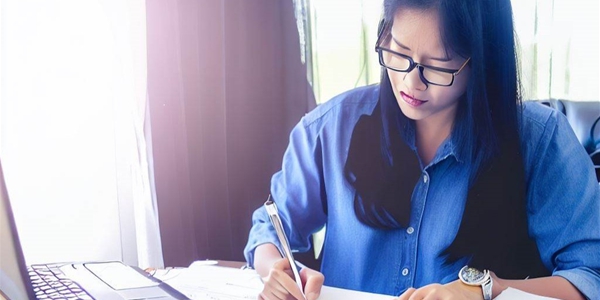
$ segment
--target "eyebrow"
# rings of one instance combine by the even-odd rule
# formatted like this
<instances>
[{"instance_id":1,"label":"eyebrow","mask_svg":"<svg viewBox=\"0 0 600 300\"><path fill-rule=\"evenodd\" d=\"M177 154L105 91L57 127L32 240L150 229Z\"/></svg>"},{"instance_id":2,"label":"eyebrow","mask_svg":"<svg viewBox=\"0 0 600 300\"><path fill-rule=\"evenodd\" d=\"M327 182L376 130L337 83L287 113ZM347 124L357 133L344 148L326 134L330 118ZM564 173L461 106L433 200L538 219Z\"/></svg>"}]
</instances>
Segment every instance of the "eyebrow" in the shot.
<instances>
[{"instance_id":1,"label":"eyebrow","mask_svg":"<svg viewBox=\"0 0 600 300\"><path fill-rule=\"evenodd\" d=\"M400 47L406 50L412 51L409 47L405 45L400 42L392 35L391 35L394 42ZM443 62L448 62L452 60L452 59L446 56L446 57L441 58L437 57L429 57L429 59L438 61Z\"/></svg>"}]
</instances>

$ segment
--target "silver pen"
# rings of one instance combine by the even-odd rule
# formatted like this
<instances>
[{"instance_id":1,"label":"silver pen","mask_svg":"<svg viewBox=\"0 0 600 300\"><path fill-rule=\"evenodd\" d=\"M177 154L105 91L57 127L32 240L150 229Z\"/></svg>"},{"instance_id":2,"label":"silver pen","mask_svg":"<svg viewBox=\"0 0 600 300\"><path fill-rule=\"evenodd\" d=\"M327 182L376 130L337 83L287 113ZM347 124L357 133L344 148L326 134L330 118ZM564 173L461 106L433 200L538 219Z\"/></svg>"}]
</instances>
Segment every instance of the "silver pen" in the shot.
<instances>
[{"instance_id":1,"label":"silver pen","mask_svg":"<svg viewBox=\"0 0 600 300\"><path fill-rule=\"evenodd\" d=\"M271 198L270 194L268 198L264 205L268 214L271 222L275 229L280 243L283 249L282 257L287 258L292 270L296 282L305 300L306 298L303 291L302 282L298 270L298 268L294 259L292 253L288 240L284 231L282 223L278 213L277 206Z\"/></svg>"}]
</instances>

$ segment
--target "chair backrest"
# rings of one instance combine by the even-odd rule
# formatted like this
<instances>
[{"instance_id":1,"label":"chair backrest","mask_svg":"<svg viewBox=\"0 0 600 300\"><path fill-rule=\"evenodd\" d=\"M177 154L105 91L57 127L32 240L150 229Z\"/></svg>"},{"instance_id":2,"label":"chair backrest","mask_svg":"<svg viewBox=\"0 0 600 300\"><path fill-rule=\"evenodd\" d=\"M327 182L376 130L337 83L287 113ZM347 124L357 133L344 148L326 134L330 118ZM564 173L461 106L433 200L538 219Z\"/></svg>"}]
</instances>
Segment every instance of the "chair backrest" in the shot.
<instances>
[{"instance_id":1,"label":"chair backrest","mask_svg":"<svg viewBox=\"0 0 600 300\"><path fill-rule=\"evenodd\" d=\"M558 99L549 99L547 100L539 100L539 102L555 109L565 114L569 122L580 142L585 148L594 164L597 178L600 183L600 100L592 101L577 101Z\"/></svg>"}]
</instances>

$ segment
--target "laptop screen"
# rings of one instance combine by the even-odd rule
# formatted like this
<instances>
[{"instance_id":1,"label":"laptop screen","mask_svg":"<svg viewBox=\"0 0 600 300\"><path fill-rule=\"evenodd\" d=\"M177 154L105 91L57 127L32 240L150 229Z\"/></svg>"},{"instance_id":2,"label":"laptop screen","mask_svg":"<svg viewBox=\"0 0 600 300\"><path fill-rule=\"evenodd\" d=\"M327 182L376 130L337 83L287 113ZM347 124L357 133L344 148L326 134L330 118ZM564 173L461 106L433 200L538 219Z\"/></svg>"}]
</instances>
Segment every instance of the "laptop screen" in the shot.
<instances>
[{"instance_id":1,"label":"laptop screen","mask_svg":"<svg viewBox=\"0 0 600 300\"><path fill-rule=\"evenodd\" d=\"M35 297L30 283L27 271L12 212L3 174L1 163L0 164L0 259L0 298L4 297L8 299L35 299Z\"/></svg>"}]
</instances>

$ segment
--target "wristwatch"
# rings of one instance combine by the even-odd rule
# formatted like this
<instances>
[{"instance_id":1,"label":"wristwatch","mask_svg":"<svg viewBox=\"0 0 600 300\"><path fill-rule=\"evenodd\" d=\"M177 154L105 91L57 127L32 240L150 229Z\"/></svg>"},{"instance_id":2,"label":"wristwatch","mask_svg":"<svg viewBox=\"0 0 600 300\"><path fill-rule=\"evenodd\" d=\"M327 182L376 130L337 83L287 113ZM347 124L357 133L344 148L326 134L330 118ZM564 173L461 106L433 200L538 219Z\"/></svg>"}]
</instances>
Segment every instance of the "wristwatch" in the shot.
<instances>
[{"instance_id":1,"label":"wristwatch","mask_svg":"<svg viewBox=\"0 0 600 300\"><path fill-rule=\"evenodd\" d=\"M481 271L475 268L472 268L467 265L460 270L458 275L460 280L465 284L472 286L481 286L484 300L492 300L492 288L493 284L492 279L488 270Z\"/></svg>"}]
</instances>

